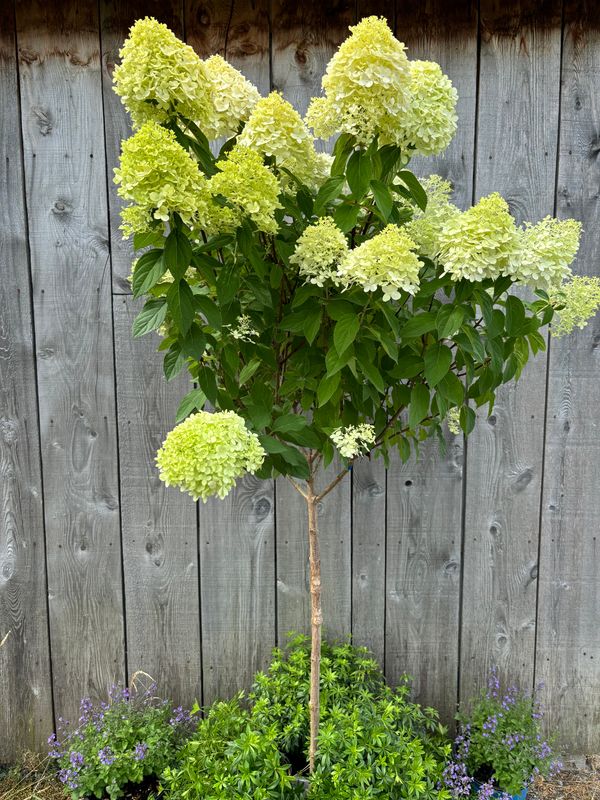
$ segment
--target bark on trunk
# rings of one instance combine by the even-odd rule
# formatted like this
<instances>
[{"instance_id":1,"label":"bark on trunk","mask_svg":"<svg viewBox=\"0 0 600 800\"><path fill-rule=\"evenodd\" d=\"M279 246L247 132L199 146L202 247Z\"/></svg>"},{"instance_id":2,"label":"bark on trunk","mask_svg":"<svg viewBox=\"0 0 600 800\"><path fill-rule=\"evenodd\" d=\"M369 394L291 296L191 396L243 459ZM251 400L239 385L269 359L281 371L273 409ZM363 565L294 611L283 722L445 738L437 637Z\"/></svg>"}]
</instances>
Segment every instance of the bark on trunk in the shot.
<instances>
[{"instance_id":1,"label":"bark on trunk","mask_svg":"<svg viewBox=\"0 0 600 800\"><path fill-rule=\"evenodd\" d=\"M321 632L323 619L321 604L321 568L318 535L318 504L312 479L307 484L307 496L309 540L310 578L311 610L311 664L309 709L310 721L309 768L311 775L314 770L318 736L320 709L320 676Z\"/></svg>"}]
</instances>

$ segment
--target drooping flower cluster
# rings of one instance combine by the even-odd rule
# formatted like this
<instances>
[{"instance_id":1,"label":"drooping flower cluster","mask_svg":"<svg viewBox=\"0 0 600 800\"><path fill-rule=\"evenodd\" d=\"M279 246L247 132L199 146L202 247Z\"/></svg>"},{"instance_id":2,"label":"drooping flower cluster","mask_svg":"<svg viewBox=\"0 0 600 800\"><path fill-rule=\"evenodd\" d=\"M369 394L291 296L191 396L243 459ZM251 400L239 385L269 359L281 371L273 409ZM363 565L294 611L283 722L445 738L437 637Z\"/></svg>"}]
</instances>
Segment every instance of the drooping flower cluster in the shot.
<instances>
[{"instance_id":1,"label":"drooping flower cluster","mask_svg":"<svg viewBox=\"0 0 600 800\"><path fill-rule=\"evenodd\" d=\"M419 289L419 271L423 264L415 252L417 246L405 231L394 224L389 224L381 232L349 252L339 268L340 282L346 286L361 285L366 292L372 292L379 288L383 289L383 300L399 299L401 291L413 294Z\"/></svg>"},{"instance_id":2,"label":"drooping flower cluster","mask_svg":"<svg viewBox=\"0 0 600 800\"><path fill-rule=\"evenodd\" d=\"M451 184L437 175L432 175L422 181L423 187L427 193L428 201L425 211L418 208L414 209L413 218L405 226L405 230L418 246L419 252L430 258L434 258L438 255L440 247L440 234L445 225L455 216L460 213L458 208L449 200L452 190Z\"/></svg>"},{"instance_id":3,"label":"drooping flower cluster","mask_svg":"<svg viewBox=\"0 0 600 800\"><path fill-rule=\"evenodd\" d=\"M413 149L417 155L430 156L438 154L447 148L456 132L457 126L456 106L458 95L450 80L442 71L439 65L434 62L417 60L410 62L411 88L410 110L399 123L399 132L403 139L400 146Z\"/></svg>"},{"instance_id":4,"label":"drooping flower cluster","mask_svg":"<svg viewBox=\"0 0 600 800\"><path fill-rule=\"evenodd\" d=\"M221 228L235 230L246 215L255 223L258 230L274 234L278 230L274 212L281 207L278 198L280 188L278 180L269 168L264 165L262 156L256 151L236 144L227 154L225 158L218 161L216 165L219 171L209 181L208 187L211 195L222 195L233 208L228 206L221 209L223 213L218 215L222 218Z\"/></svg>"},{"instance_id":5,"label":"drooping flower cluster","mask_svg":"<svg viewBox=\"0 0 600 800\"><path fill-rule=\"evenodd\" d=\"M349 252L346 238L331 217L322 217L315 223L307 227L297 240L295 252L290 258L290 262L299 266L299 273L307 282L323 287L327 281L338 282L337 274L339 265Z\"/></svg>"},{"instance_id":6,"label":"drooping flower cluster","mask_svg":"<svg viewBox=\"0 0 600 800\"><path fill-rule=\"evenodd\" d=\"M246 341L252 341L260 335L253 325L249 315L243 314L237 318L236 324L232 326L229 325L223 326L229 329L233 338L237 340Z\"/></svg>"},{"instance_id":7,"label":"drooping flower cluster","mask_svg":"<svg viewBox=\"0 0 600 800\"><path fill-rule=\"evenodd\" d=\"M481 199L476 205L464 212L451 216L440 232L439 249L439 257L446 273L450 273L455 280L466 279L470 281L480 281L486 278L494 279L510 271L511 265L519 247L519 237L514 220L509 211L507 202L497 192Z\"/></svg>"},{"instance_id":8,"label":"drooping flower cluster","mask_svg":"<svg viewBox=\"0 0 600 800\"><path fill-rule=\"evenodd\" d=\"M276 167L287 169L302 182L312 188L316 187L327 177L331 160L326 154L318 154L314 147L314 140L298 112L277 92L272 92L266 97L260 99L254 108L244 129L237 140L239 144L257 150L265 156L274 158ZM283 186L289 182L285 173L279 173Z\"/></svg>"},{"instance_id":9,"label":"drooping flower cluster","mask_svg":"<svg viewBox=\"0 0 600 800\"><path fill-rule=\"evenodd\" d=\"M201 411L191 415L169 432L162 447L158 451L156 460L160 471L160 477L167 486L175 486L188 493L196 500L200 497L204 502L213 494L223 499L235 485L237 479L247 472L253 473L262 465L265 453L256 435L246 428L243 418L231 411L213 413Z\"/></svg>"},{"instance_id":10,"label":"drooping flower cluster","mask_svg":"<svg viewBox=\"0 0 600 800\"><path fill-rule=\"evenodd\" d=\"M581 230L581 223L573 219L559 220L548 216L536 224L527 223L520 233L520 253L514 261L510 274L516 280L539 288L559 285L569 272L569 266L574 259L578 249Z\"/></svg>"},{"instance_id":11,"label":"drooping flower cluster","mask_svg":"<svg viewBox=\"0 0 600 800\"><path fill-rule=\"evenodd\" d=\"M328 138L336 132L352 133L360 144L368 145L378 133L382 143L396 141L399 118L408 110L410 99L410 68L404 45L395 38L385 19L371 16L350 27L351 34L341 45L328 64L322 83L324 97L313 100L307 113L307 121L318 137Z\"/></svg>"},{"instance_id":12,"label":"drooping flower cluster","mask_svg":"<svg viewBox=\"0 0 600 800\"><path fill-rule=\"evenodd\" d=\"M459 435L463 432L460 426L460 408L454 407L449 410L446 416L446 420L448 429L453 435Z\"/></svg>"},{"instance_id":13,"label":"drooping flower cluster","mask_svg":"<svg viewBox=\"0 0 600 800\"><path fill-rule=\"evenodd\" d=\"M202 125L212 117L212 101L209 80L203 63L191 47L179 40L167 26L149 17L137 21L132 27L120 52L121 62L114 70L114 90L119 96L131 115L134 127L138 127L150 120L163 123L177 114Z\"/></svg>"},{"instance_id":14,"label":"drooping flower cluster","mask_svg":"<svg viewBox=\"0 0 600 800\"><path fill-rule=\"evenodd\" d=\"M212 106L212 115L206 121L202 129L208 139L215 139L221 137L231 137L237 132L241 124L247 121L252 110L260 98L257 88L236 69L219 55L213 55L204 62L204 69L211 86Z\"/></svg>"},{"instance_id":15,"label":"drooping flower cluster","mask_svg":"<svg viewBox=\"0 0 600 800\"><path fill-rule=\"evenodd\" d=\"M600 307L600 277L574 276L560 286L552 287L549 291L549 301L556 308L558 319L552 326L552 336L560 337L570 333L576 328L583 328L591 317L595 314Z\"/></svg>"},{"instance_id":16,"label":"drooping flower cluster","mask_svg":"<svg viewBox=\"0 0 600 800\"><path fill-rule=\"evenodd\" d=\"M375 431L373 425L365 423L354 426L341 427L333 431L330 436L332 441L340 453L345 458L354 458L368 452L376 440Z\"/></svg>"},{"instance_id":17,"label":"drooping flower cluster","mask_svg":"<svg viewBox=\"0 0 600 800\"><path fill-rule=\"evenodd\" d=\"M119 184L118 195L131 203L122 210L122 228L125 237L161 226L163 229L171 214L178 213L185 224L192 227L206 217L208 205L207 183L196 162L178 143L173 132L154 122L147 122L131 137L123 142L120 167L115 169L115 182Z\"/></svg>"}]
</instances>

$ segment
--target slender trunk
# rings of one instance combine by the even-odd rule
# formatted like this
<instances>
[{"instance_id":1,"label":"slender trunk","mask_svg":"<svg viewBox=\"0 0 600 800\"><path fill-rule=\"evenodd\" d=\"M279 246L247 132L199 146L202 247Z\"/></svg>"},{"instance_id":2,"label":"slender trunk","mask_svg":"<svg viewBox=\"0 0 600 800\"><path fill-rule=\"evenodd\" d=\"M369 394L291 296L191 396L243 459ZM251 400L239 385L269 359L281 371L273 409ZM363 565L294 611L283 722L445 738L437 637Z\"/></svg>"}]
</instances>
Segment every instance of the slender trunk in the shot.
<instances>
[{"instance_id":1,"label":"slender trunk","mask_svg":"<svg viewBox=\"0 0 600 800\"><path fill-rule=\"evenodd\" d=\"M307 483L307 493L306 497L308 514L310 577L311 613L311 655L310 698L309 703L310 725L309 766L310 774L314 771L319 726L320 706L320 667L321 645L321 631L323 619L321 604L321 568L318 535L318 498L314 491L314 485L312 477Z\"/></svg>"}]
</instances>

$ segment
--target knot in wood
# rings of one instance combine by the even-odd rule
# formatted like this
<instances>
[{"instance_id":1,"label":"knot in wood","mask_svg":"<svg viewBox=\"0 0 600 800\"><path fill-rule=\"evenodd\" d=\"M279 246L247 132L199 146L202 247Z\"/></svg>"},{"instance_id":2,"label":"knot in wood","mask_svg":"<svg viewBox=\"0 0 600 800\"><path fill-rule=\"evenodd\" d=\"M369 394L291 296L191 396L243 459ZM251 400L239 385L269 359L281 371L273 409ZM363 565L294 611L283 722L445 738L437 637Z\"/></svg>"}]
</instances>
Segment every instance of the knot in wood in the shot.
<instances>
[{"instance_id":1,"label":"knot in wood","mask_svg":"<svg viewBox=\"0 0 600 800\"><path fill-rule=\"evenodd\" d=\"M62 215L70 213L71 209L70 205L67 201L63 200L56 200L51 210L56 215Z\"/></svg>"}]
</instances>

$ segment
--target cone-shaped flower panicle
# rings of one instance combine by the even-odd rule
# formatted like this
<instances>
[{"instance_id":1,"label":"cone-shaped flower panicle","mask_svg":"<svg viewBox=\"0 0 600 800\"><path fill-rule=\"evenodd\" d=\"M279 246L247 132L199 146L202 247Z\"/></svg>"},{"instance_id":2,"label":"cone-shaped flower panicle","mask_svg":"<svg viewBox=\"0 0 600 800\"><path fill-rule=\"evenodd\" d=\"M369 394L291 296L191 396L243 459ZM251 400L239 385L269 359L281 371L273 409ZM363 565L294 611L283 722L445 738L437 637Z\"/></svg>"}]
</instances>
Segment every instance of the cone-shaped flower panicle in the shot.
<instances>
[{"instance_id":1,"label":"cone-shaped flower panicle","mask_svg":"<svg viewBox=\"0 0 600 800\"><path fill-rule=\"evenodd\" d=\"M350 426L337 428L331 433L330 438L342 456L346 458L353 458L363 455L369 451L376 441L375 430L372 424L365 423L354 426Z\"/></svg>"},{"instance_id":2,"label":"cone-shaped flower panicle","mask_svg":"<svg viewBox=\"0 0 600 800\"><path fill-rule=\"evenodd\" d=\"M177 115L190 119L202 127L212 118L212 107L211 86L203 63L191 47L179 40L168 27L150 17L139 20L132 26L120 52L121 62L114 70L114 89L131 115L135 128L150 120L164 122Z\"/></svg>"},{"instance_id":3,"label":"cone-shaped flower panicle","mask_svg":"<svg viewBox=\"0 0 600 800\"><path fill-rule=\"evenodd\" d=\"M222 210L229 211L233 227L238 227L244 217L248 216L256 225L259 230L269 233L274 233L278 230L274 212L281 207L278 198L280 187L278 180L271 170L264 165L263 158L259 152L236 144L216 165L219 171L209 180L209 189L212 195L222 195L234 208Z\"/></svg>"},{"instance_id":4,"label":"cone-shaped flower panicle","mask_svg":"<svg viewBox=\"0 0 600 800\"><path fill-rule=\"evenodd\" d=\"M346 286L361 285L366 292L372 292L381 287L384 300L399 299L402 291L414 294L419 288L419 271L423 264L415 252L417 245L404 230L391 223L380 233L349 252L340 266L338 273L340 282Z\"/></svg>"},{"instance_id":5,"label":"cone-shaped flower panicle","mask_svg":"<svg viewBox=\"0 0 600 800\"><path fill-rule=\"evenodd\" d=\"M413 150L415 155L430 156L438 154L447 148L456 132L457 126L456 106L458 95L450 80L442 71L439 65L434 62L417 60L410 62L411 88L410 106L400 125L399 145L404 148Z\"/></svg>"},{"instance_id":6,"label":"cone-shaped flower panicle","mask_svg":"<svg viewBox=\"0 0 600 800\"><path fill-rule=\"evenodd\" d=\"M549 288L550 303L555 307L557 314L552 324L552 335L558 337L569 334L576 328L584 328L590 318L594 316L600 307L600 278L585 276L572 276L561 285Z\"/></svg>"},{"instance_id":7,"label":"cone-shaped flower panicle","mask_svg":"<svg viewBox=\"0 0 600 800\"><path fill-rule=\"evenodd\" d=\"M324 217L306 228L297 241L295 252L290 258L290 262L299 266L299 274L308 282L323 287L328 280L337 283L339 279L337 274L339 266L349 252L346 238L331 217Z\"/></svg>"},{"instance_id":8,"label":"cone-shaped flower panicle","mask_svg":"<svg viewBox=\"0 0 600 800\"><path fill-rule=\"evenodd\" d=\"M574 259L578 249L582 223L572 219L559 220L548 216L536 224L527 223L520 233L520 252L511 267L510 274L516 281L540 288L558 285L568 276L570 266Z\"/></svg>"},{"instance_id":9,"label":"cone-shaped flower panicle","mask_svg":"<svg viewBox=\"0 0 600 800\"><path fill-rule=\"evenodd\" d=\"M204 62L204 69L210 82L213 107L212 118L208 119L203 130L208 139L215 139L221 137L231 137L238 131L240 124L247 121L252 110L260 98L257 88L236 69L219 55L213 55Z\"/></svg>"},{"instance_id":10,"label":"cone-shaped flower panicle","mask_svg":"<svg viewBox=\"0 0 600 800\"><path fill-rule=\"evenodd\" d=\"M256 435L247 429L243 419L233 411L211 413L202 411L190 416L171 431L157 454L157 463L162 481L168 486L176 486L196 499L200 498L205 502L211 496L225 497L236 484L236 480L247 472L252 473L261 468L265 453Z\"/></svg>"},{"instance_id":11,"label":"cone-shaped flower panicle","mask_svg":"<svg viewBox=\"0 0 600 800\"><path fill-rule=\"evenodd\" d=\"M495 279L508 271L519 251L519 236L514 220L509 211L506 201L499 194L495 193L482 199L474 206L466 211L450 217L440 232L440 245L439 258L445 269L455 280L466 279L472 281L481 281L487 278Z\"/></svg>"},{"instance_id":12,"label":"cone-shaped flower panicle","mask_svg":"<svg viewBox=\"0 0 600 800\"><path fill-rule=\"evenodd\" d=\"M154 122L147 122L131 137L123 142L120 167L115 169L115 182L119 184L118 195L132 204L122 209L123 231L125 236L150 230L167 222L170 214L177 212L184 222L192 227L206 216L209 199L207 183L196 162L185 149L181 147L171 131Z\"/></svg>"},{"instance_id":13,"label":"cone-shaped flower panicle","mask_svg":"<svg viewBox=\"0 0 600 800\"><path fill-rule=\"evenodd\" d=\"M460 213L458 208L449 200L452 190L451 184L437 175L432 175L422 181L423 188L427 191L428 200L425 211L418 208L414 210L413 219L406 224L404 229L415 242L420 253L430 258L434 258L438 255L440 247L440 234L443 228L452 218Z\"/></svg>"}]
</instances>

